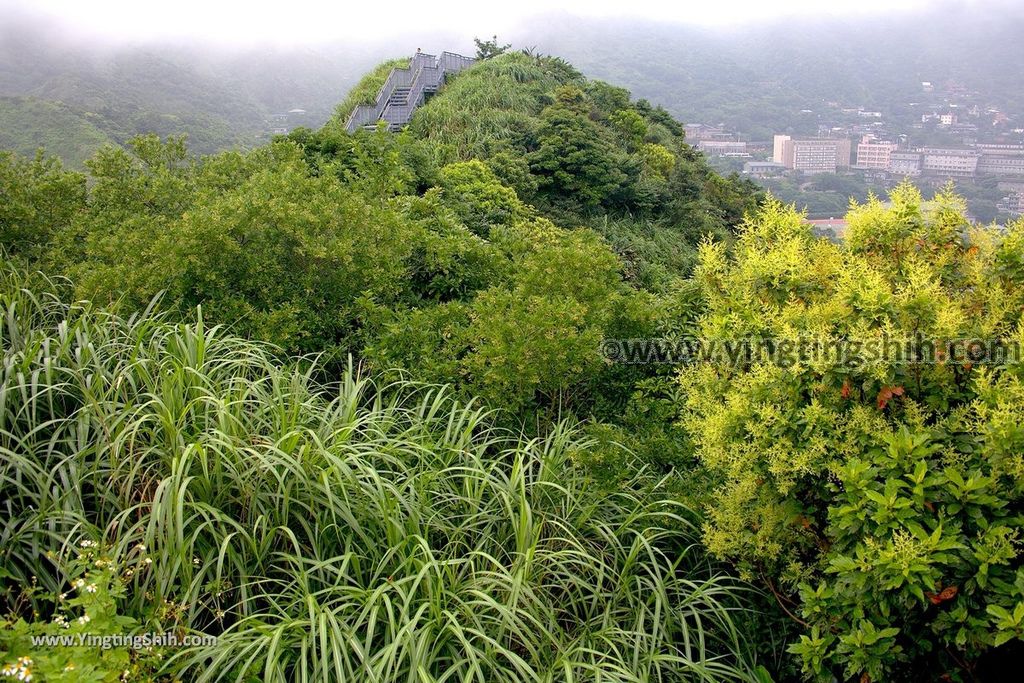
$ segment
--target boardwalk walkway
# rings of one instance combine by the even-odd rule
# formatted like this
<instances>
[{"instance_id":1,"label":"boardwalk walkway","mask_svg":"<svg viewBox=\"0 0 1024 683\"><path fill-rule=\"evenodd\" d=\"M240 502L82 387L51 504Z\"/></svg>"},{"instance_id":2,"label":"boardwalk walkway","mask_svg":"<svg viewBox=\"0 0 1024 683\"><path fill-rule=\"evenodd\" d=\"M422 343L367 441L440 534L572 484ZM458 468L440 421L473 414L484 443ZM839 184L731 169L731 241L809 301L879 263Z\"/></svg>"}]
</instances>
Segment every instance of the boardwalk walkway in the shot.
<instances>
[{"instance_id":1,"label":"boardwalk walkway","mask_svg":"<svg viewBox=\"0 0 1024 683\"><path fill-rule=\"evenodd\" d=\"M408 124L415 110L424 103L427 96L437 91L444 82L448 74L456 73L472 65L476 60L449 52L444 52L438 57L417 51L413 57L408 68L394 68L377 94L374 104L357 106L350 115L346 123L346 129L351 133L361 128L374 128L379 121L386 121L390 130L397 131Z\"/></svg>"}]
</instances>

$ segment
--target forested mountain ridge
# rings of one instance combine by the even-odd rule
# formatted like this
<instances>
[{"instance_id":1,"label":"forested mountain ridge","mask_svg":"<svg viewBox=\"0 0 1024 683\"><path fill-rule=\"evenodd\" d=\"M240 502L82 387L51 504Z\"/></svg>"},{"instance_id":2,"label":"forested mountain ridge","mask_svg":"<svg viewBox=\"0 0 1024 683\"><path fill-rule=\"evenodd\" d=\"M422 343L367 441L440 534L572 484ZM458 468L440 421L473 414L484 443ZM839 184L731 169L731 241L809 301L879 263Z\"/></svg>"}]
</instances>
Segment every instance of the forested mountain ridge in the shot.
<instances>
[{"instance_id":1,"label":"forested mountain ridge","mask_svg":"<svg viewBox=\"0 0 1024 683\"><path fill-rule=\"evenodd\" d=\"M904 113L907 104L920 96L922 80L942 87L951 82L980 93L990 105L1024 117L1024 103L1019 65L1024 57L1018 38L1024 30L1024 12L1011 2L979 12L968 4L945 1L917 11L894 12L882 17L813 18L797 16L723 29L625 19L609 20L572 17L573 31L552 30L571 18L554 16L525 24L513 38L563 56L594 76L628 87L638 96L660 104L686 122L722 123L754 140L770 140L772 132L801 129L801 109L820 110L827 101L885 111L886 116Z\"/></svg>"},{"instance_id":2,"label":"forested mountain ridge","mask_svg":"<svg viewBox=\"0 0 1024 683\"><path fill-rule=\"evenodd\" d=\"M542 213L563 225L587 225L609 240L643 286L657 288L692 266L693 246L706 234L725 236L730 225L736 225L759 192L754 184L715 173L685 141L681 125L663 109L643 100L632 102L629 90L586 77L566 61L554 57L515 52L486 61L458 75L413 116L408 135L425 143L436 163L445 164L476 159L482 161L502 183L515 190L520 199L541 209ZM393 63L385 63L356 86L323 132L336 135L361 93L375 93Z\"/></svg>"},{"instance_id":3,"label":"forested mountain ridge","mask_svg":"<svg viewBox=\"0 0 1024 683\"><path fill-rule=\"evenodd\" d=\"M820 110L826 102L885 110L886 116L913 117L907 106L920 91L920 82L953 83L979 92L988 104L1024 117L1020 78L1015 67L1022 57L1017 37L1024 29L1024 15L1010 4L983 14L952 2L885 18L854 18L847 21L793 17L725 30L680 24L543 15L529 18L508 35L515 43L567 58L590 75L630 89L636 96L661 105L682 122L722 123L750 139L765 141L778 131L816 133L816 117L801 116L801 109ZM0 96L29 98L60 105L119 144L138 133L189 134L192 148L205 154L236 146L251 147L269 139L267 117L300 107L308 113L298 124L315 126L327 120L343 95L375 61L424 43L458 50L466 36L450 38L460 45L444 45L440 36L401 35L386 44L326 44L313 48L254 46L230 50L183 43L106 45L80 36L70 39L33 20L15 15L0 28ZM31 116L21 103L9 102L0 122L7 144L29 154L38 140L62 133L80 149L95 142L78 123L55 118L26 128ZM552 30L571 23L573 31Z\"/></svg>"},{"instance_id":4,"label":"forested mountain ridge","mask_svg":"<svg viewBox=\"0 0 1024 683\"><path fill-rule=\"evenodd\" d=\"M248 335L274 342L290 353L365 354L379 369L403 368L429 381L456 382L468 394L500 398L516 419L533 419L556 412L606 410L623 399L634 372L615 393L589 390L589 372L601 372L595 340L612 327L651 326L659 314L652 297L666 292L692 269L698 241L709 235L727 241L731 230L757 204L757 189L747 182L719 176L684 142L681 125L662 110L630 99L628 91L588 78L559 58L513 52L488 59L461 73L418 112L406 133L344 132L339 115L320 130L301 128L251 152L194 156L184 138L147 136L132 140L127 149L105 148L87 162L89 179L62 171L50 161L4 160L7 179L21 187L8 208L6 248L46 263L46 270L70 274L81 297L142 307L162 291L165 305L187 316L200 304L211 321L231 324ZM505 347L511 341L482 322L545 326L560 342L547 349ZM324 235L332 235L329 247L310 262L291 250L292 240L309 248ZM356 99L389 69L384 64L352 91ZM544 274L548 259L564 259L557 283ZM538 282L519 282L535 269ZM44 196L52 211L38 210Z\"/></svg>"},{"instance_id":5,"label":"forested mountain ridge","mask_svg":"<svg viewBox=\"0 0 1024 683\"><path fill-rule=\"evenodd\" d=\"M78 168L104 144L116 144L113 138L98 127L96 122L89 115L61 103L28 97L0 97L0 119L3 123L0 129L0 149L12 150L25 155L32 155L38 149L51 150L73 167Z\"/></svg>"},{"instance_id":6,"label":"forested mountain ridge","mask_svg":"<svg viewBox=\"0 0 1024 683\"><path fill-rule=\"evenodd\" d=\"M269 140L272 130L284 124L270 120L295 108L306 111L290 124L318 125L328 118L334 106L372 59L341 47L331 50L264 46L233 49L183 43L110 45L81 36L67 37L34 20L16 16L0 27L0 95L6 98L0 110L0 145L30 155L41 144L76 166L105 140L123 144L134 135L154 133L162 136L188 134L190 147L201 154L232 148L251 148ZM63 139L64 145L44 144Z\"/></svg>"},{"instance_id":7,"label":"forested mountain ridge","mask_svg":"<svg viewBox=\"0 0 1024 683\"><path fill-rule=\"evenodd\" d=\"M51 156L0 153L0 353L0 664L9 675L41 681L99 680L358 680L617 681L851 681L985 680L1017 659L1024 640L1024 428L1024 289L1024 220L996 230L973 224L950 187L927 199L909 183L850 208L845 241L818 239L800 211L708 167L667 111L537 51L506 52L484 41L479 62L450 80L403 131L342 129L343 110L319 129L299 128L252 149L196 155L183 136L142 135L98 150L78 173ZM182 647L44 647L37 637L166 633L212 636ZM368 74L339 109L374 92L389 63Z\"/></svg>"},{"instance_id":8,"label":"forested mountain ridge","mask_svg":"<svg viewBox=\"0 0 1024 683\"><path fill-rule=\"evenodd\" d=\"M74 173L51 157L0 154L0 231L6 263L0 273L5 368L0 436L0 496L14 502L3 528L15 532L0 550L0 660L45 680L67 678L68 666L138 679L255 676L302 681L462 677L511 682L611 675L629 683L696 672L752 683L763 669L734 617L744 585L695 552L692 562L678 554L697 540L692 510L672 495L682 485L670 470L691 461L659 421L651 430L615 431L640 382L660 398L669 367L616 367L598 353L603 337L646 337L676 325L674 288L692 267L697 241L706 231L728 240L735 218L757 206L750 185L715 175L683 141L679 122L617 88L590 80L554 57L510 53L485 60L449 83L405 132L301 128L252 150L195 156L181 137L142 136L102 149ZM66 622L71 632L151 630L217 634L214 646L138 653L33 647L27 634L60 632ZM641 460L645 466L601 477L585 463L595 458ZM76 496L82 476L64 477L64 469L105 473L102 491ZM22 381L45 365L62 378L56 384ZM159 522L170 500L181 523ZM129 525L110 523L128 507L137 515ZM614 245L586 225L604 225ZM351 647L354 632L365 633L365 645ZM53 470L67 487L46 483Z\"/></svg>"}]
</instances>

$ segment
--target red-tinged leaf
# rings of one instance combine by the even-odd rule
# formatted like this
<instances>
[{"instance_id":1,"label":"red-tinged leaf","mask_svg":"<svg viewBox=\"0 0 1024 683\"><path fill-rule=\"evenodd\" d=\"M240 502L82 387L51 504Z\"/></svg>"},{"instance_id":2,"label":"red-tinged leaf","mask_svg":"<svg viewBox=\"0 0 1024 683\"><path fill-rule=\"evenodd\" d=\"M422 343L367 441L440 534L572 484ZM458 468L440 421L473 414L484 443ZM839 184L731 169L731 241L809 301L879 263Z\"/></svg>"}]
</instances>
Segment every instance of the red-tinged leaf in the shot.
<instances>
[{"instance_id":1,"label":"red-tinged leaf","mask_svg":"<svg viewBox=\"0 0 1024 683\"><path fill-rule=\"evenodd\" d=\"M932 593L926 592L925 595L934 605L938 605L946 601L953 599L958 593L958 586L949 586L936 593Z\"/></svg>"},{"instance_id":2,"label":"red-tinged leaf","mask_svg":"<svg viewBox=\"0 0 1024 683\"><path fill-rule=\"evenodd\" d=\"M841 391L841 397L844 399L850 399L852 389L848 377L844 381Z\"/></svg>"},{"instance_id":3,"label":"red-tinged leaf","mask_svg":"<svg viewBox=\"0 0 1024 683\"><path fill-rule=\"evenodd\" d=\"M884 410L892 396L892 391L887 387L883 387L879 393L877 397L877 405L879 410Z\"/></svg>"},{"instance_id":4,"label":"red-tinged leaf","mask_svg":"<svg viewBox=\"0 0 1024 683\"><path fill-rule=\"evenodd\" d=\"M880 391L877 397L877 405L879 410L884 410L887 406L890 400L895 396L902 396L904 393L904 388L901 386L885 386Z\"/></svg>"}]
</instances>

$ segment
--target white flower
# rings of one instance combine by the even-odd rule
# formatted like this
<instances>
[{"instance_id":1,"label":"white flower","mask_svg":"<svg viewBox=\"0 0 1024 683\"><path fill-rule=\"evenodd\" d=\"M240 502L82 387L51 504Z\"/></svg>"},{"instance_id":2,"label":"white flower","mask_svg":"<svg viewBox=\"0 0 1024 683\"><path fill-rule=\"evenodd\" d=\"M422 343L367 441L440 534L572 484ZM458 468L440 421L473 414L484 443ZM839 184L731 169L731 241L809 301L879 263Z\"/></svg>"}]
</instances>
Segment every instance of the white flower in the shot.
<instances>
[{"instance_id":1,"label":"white flower","mask_svg":"<svg viewBox=\"0 0 1024 683\"><path fill-rule=\"evenodd\" d=\"M91 620L89 616L87 614L78 618L78 623L83 625L87 623Z\"/></svg>"},{"instance_id":2,"label":"white flower","mask_svg":"<svg viewBox=\"0 0 1024 683\"><path fill-rule=\"evenodd\" d=\"M15 664L6 666L0 671L0 675L7 677L15 677L20 681L32 681L31 669L32 661L29 657L20 657Z\"/></svg>"},{"instance_id":3,"label":"white flower","mask_svg":"<svg viewBox=\"0 0 1024 683\"><path fill-rule=\"evenodd\" d=\"M144 561L146 565L152 564L152 559L147 557Z\"/></svg>"},{"instance_id":4,"label":"white flower","mask_svg":"<svg viewBox=\"0 0 1024 683\"><path fill-rule=\"evenodd\" d=\"M90 584L85 587L86 592L90 593L94 593L98 590L95 584Z\"/></svg>"}]
</instances>

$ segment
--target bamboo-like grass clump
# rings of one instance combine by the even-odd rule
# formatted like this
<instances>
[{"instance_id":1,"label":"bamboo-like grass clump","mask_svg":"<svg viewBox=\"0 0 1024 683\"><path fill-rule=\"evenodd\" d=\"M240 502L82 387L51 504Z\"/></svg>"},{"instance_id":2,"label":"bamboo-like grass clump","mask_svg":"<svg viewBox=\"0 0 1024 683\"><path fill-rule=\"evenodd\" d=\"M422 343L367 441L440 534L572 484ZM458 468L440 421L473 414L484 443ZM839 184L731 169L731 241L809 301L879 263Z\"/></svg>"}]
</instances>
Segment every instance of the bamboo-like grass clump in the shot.
<instances>
[{"instance_id":1,"label":"bamboo-like grass clump","mask_svg":"<svg viewBox=\"0 0 1024 683\"><path fill-rule=\"evenodd\" d=\"M742 586L715 574L701 559L685 510L672 503L628 492L596 496L586 473L572 464L573 455L589 446L572 426L562 425L546 438L525 440L491 426L485 409L453 399L445 389L401 383L379 386L350 368L334 385L318 382L315 362L281 364L269 348L202 323L178 324L153 311L129 317L60 298L61 283L33 282L9 266L0 275L2 370L0 381L0 563L5 589L35 579L54 594L66 589L68 578L56 557L85 538L102 546L115 564L143 545L153 562L132 575L118 610L140 621L140 629L173 628L219 636L218 643L175 651L165 670L185 680L342 681L631 681L750 680L752 674L736 619ZM157 624L152 604L179 604L175 625Z\"/></svg>"}]
</instances>

